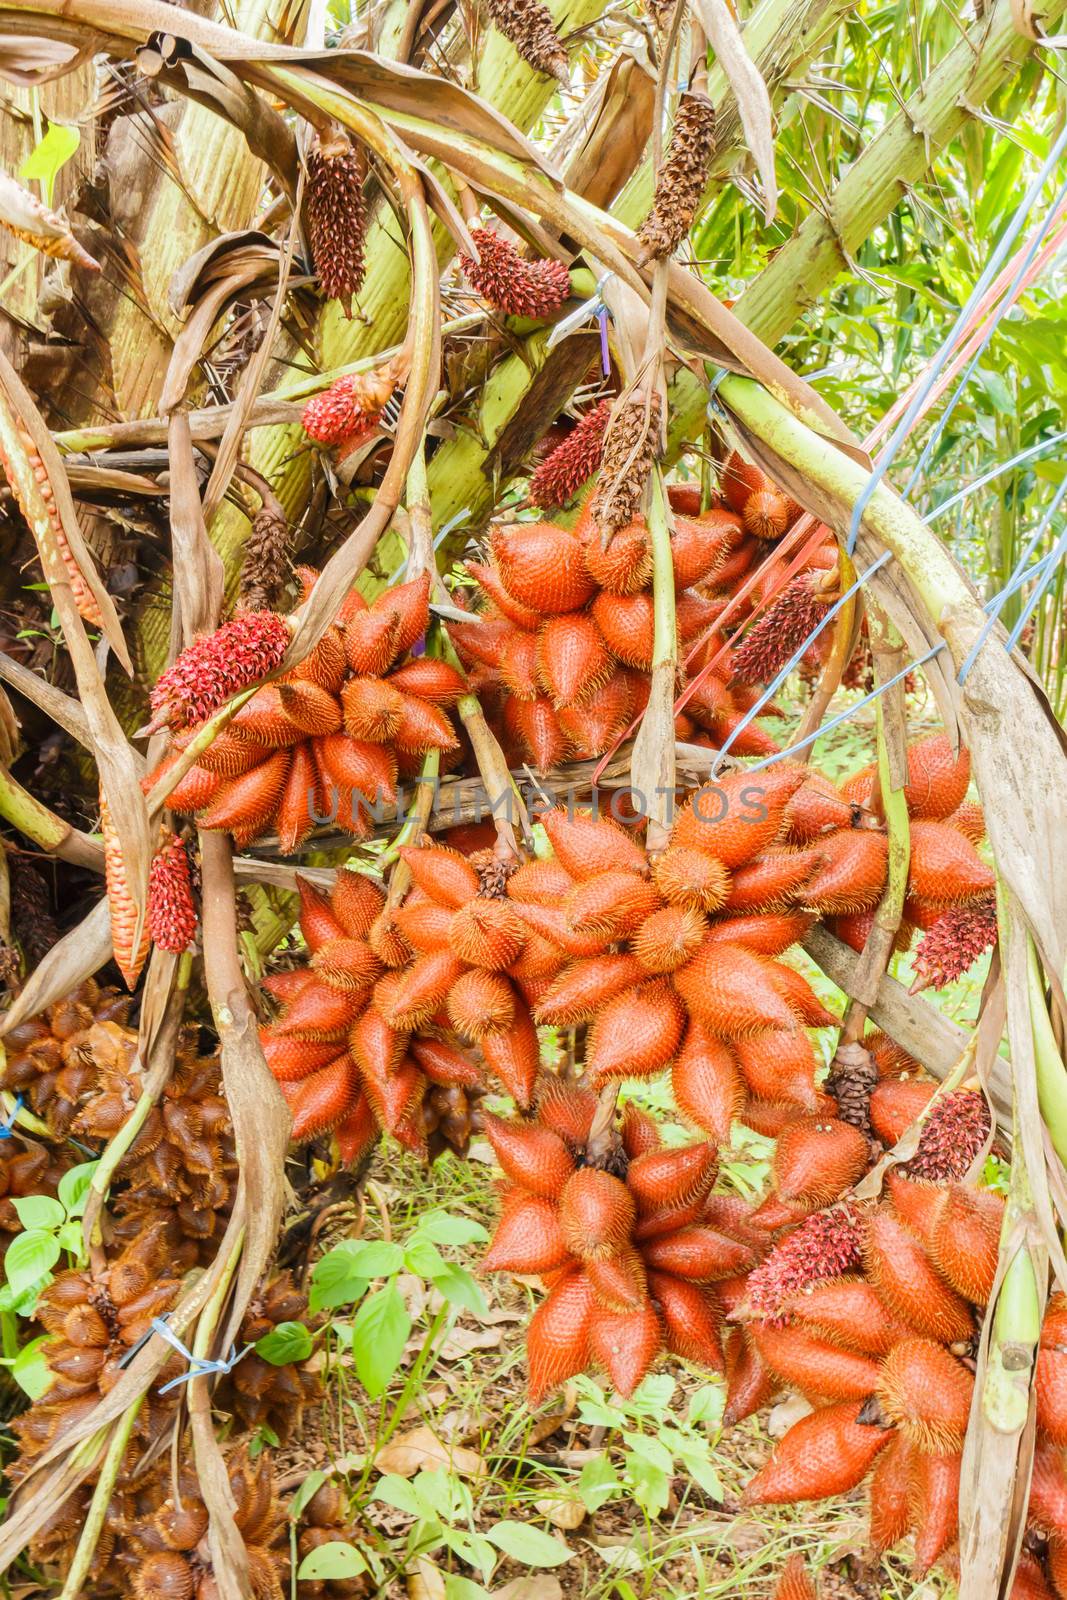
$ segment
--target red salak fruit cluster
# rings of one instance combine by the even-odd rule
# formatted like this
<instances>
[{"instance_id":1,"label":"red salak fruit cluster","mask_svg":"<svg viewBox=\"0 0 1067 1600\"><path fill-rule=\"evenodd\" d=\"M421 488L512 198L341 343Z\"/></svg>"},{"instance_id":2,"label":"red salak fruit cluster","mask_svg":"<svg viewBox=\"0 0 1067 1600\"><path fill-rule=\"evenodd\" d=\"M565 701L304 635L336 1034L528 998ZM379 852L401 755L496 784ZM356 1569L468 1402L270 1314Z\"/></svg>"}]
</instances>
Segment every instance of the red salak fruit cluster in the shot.
<instances>
[{"instance_id":1,"label":"red salak fruit cluster","mask_svg":"<svg viewBox=\"0 0 1067 1600\"><path fill-rule=\"evenodd\" d=\"M204 721L237 693L268 675L282 660L291 637L287 619L271 611L240 612L211 634L196 638L161 675L150 693L152 719L144 731L148 733L166 727L176 731L190 728Z\"/></svg>"},{"instance_id":2,"label":"red salak fruit cluster","mask_svg":"<svg viewBox=\"0 0 1067 1600\"><path fill-rule=\"evenodd\" d=\"M309 966L265 978L262 985L283 1006L278 1019L260 1031L266 1060L293 1112L292 1138L302 1142L328 1132L334 1132L343 1161L359 1160L383 1129L406 1147L425 1157L448 1144L463 1151L471 1131L471 1108L484 1089L480 1069L449 1039L446 1017L439 1028L429 1015L421 1032L391 1028L377 1007L380 996L389 991L410 951L394 930L381 887L369 876L342 868L329 898L298 878L301 903L300 928L311 956Z\"/></svg>"},{"instance_id":3,"label":"red salak fruit cluster","mask_svg":"<svg viewBox=\"0 0 1067 1600\"><path fill-rule=\"evenodd\" d=\"M654 642L651 540L642 518L605 540L591 516L588 501L573 532L548 522L499 525L490 536L492 562L467 564L485 599L477 621L449 625L454 644L469 667L488 719L509 757L547 771L568 758L592 758L609 750L647 703ZM673 542L678 637L683 647L711 631L724 602L705 599L696 589L726 567L744 532L738 516L717 506L702 514L690 490L669 491L675 510ZM702 684L677 720L678 737L718 747L752 702L751 693L732 694L723 676ZM740 740L738 754L765 754L778 746L755 724Z\"/></svg>"},{"instance_id":4,"label":"red salak fruit cluster","mask_svg":"<svg viewBox=\"0 0 1067 1600\"><path fill-rule=\"evenodd\" d=\"M718 1167L717 1147L707 1141L672 1149L663 1148L655 1122L631 1105L626 1108L621 1133L604 1156L611 1170L597 1164L588 1143L598 1100L593 1090L556 1078L545 1078L538 1087L536 1116L523 1122L484 1116L485 1131L506 1177L501 1187L501 1217L483 1264L485 1269L538 1275L548 1289L527 1330L529 1389L533 1402L592 1364L603 1369L618 1392L629 1397L663 1351L723 1372L722 1304L715 1286L744 1272L754 1261L758 1246L745 1229L743 1205L711 1194Z\"/></svg>"},{"instance_id":5,"label":"red salak fruit cluster","mask_svg":"<svg viewBox=\"0 0 1067 1600\"><path fill-rule=\"evenodd\" d=\"M439 749L445 761L459 757L460 743L447 711L466 688L461 673L436 658L408 655L429 626L429 579L425 576L382 592L370 606L353 590L337 618L308 657L284 677L260 688L173 789L168 804L179 813L195 813L199 828L229 831L242 847L274 828L284 853L293 853L318 824L327 822L358 838L369 833L372 808L395 803L397 779L417 776L426 750ZM177 735L174 749L142 783L146 791L173 765L198 729ZM309 569L300 569L307 596L317 575Z\"/></svg>"},{"instance_id":6,"label":"red salak fruit cluster","mask_svg":"<svg viewBox=\"0 0 1067 1600\"><path fill-rule=\"evenodd\" d=\"M169 834L155 854L150 867L147 914L149 935L158 947L172 953L180 954L189 948L195 936L198 918L194 898L188 857L184 844L175 835Z\"/></svg>"},{"instance_id":7,"label":"red salak fruit cluster","mask_svg":"<svg viewBox=\"0 0 1067 1600\"><path fill-rule=\"evenodd\" d=\"M548 510L565 505L599 469L603 457L605 436L611 410L611 401L605 398L583 415L573 430L542 459L531 476L529 484L529 499L538 507Z\"/></svg>"},{"instance_id":8,"label":"red salak fruit cluster","mask_svg":"<svg viewBox=\"0 0 1067 1600\"><path fill-rule=\"evenodd\" d=\"M509 315L544 318L560 309L570 296L570 275L565 263L552 259L527 260L521 256L515 246L490 229L474 228L470 234L479 254L479 262L466 255L461 255L462 269L472 287L495 308Z\"/></svg>"}]
</instances>

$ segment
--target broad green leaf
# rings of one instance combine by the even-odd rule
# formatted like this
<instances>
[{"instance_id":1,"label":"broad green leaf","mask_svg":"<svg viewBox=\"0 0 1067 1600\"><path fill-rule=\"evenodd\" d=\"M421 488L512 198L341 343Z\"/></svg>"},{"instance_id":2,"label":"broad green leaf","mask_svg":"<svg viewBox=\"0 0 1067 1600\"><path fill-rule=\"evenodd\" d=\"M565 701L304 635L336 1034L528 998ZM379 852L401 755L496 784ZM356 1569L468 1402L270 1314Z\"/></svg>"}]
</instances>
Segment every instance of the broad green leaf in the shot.
<instances>
[{"instance_id":1,"label":"broad green leaf","mask_svg":"<svg viewBox=\"0 0 1067 1600\"><path fill-rule=\"evenodd\" d=\"M45 1195L31 1195L19 1198L13 1198L11 1202L24 1230L54 1230L64 1222L66 1214L63 1205L57 1200Z\"/></svg>"},{"instance_id":2,"label":"broad green leaf","mask_svg":"<svg viewBox=\"0 0 1067 1600\"><path fill-rule=\"evenodd\" d=\"M353 1353L358 1376L372 1399L380 1397L399 1365L411 1327L411 1321L402 1297L394 1282L390 1283L365 1299L360 1307L353 1324Z\"/></svg>"},{"instance_id":3,"label":"broad green leaf","mask_svg":"<svg viewBox=\"0 0 1067 1600\"><path fill-rule=\"evenodd\" d=\"M67 1251L77 1259L81 1260L84 1254L84 1242L82 1222L77 1218L71 1218L63 1223L55 1232L55 1237L61 1248Z\"/></svg>"},{"instance_id":4,"label":"broad green leaf","mask_svg":"<svg viewBox=\"0 0 1067 1600\"><path fill-rule=\"evenodd\" d=\"M448 1266L435 1245L428 1239L415 1235L408 1243L404 1250L404 1265L408 1271L421 1277L431 1279L446 1273Z\"/></svg>"},{"instance_id":5,"label":"broad green leaf","mask_svg":"<svg viewBox=\"0 0 1067 1600\"><path fill-rule=\"evenodd\" d=\"M445 1574L445 1600L491 1600L489 1593L484 1587L471 1580L457 1574Z\"/></svg>"},{"instance_id":6,"label":"broad green leaf","mask_svg":"<svg viewBox=\"0 0 1067 1600\"><path fill-rule=\"evenodd\" d=\"M453 1263L445 1265L445 1270L431 1278L434 1286L446 1301L463 1309L480 1319L488 1316L488 1308L483 1292L471 1274L464 1268Z\"/></svg>"},{"instance_id":7,"label":"broad green leaf","mask_svg":"<svg viewBox=\"0 0 1067 1600\"><path fill-rule=\"evenodd\" d=\"M292 1321L278 1324L254 1345L255 1353L271 1364L277 1366L306 1360L312 1352L313 1344L311 1333L303 1323Z\"/></svg>"},{"instance_id":8,"label":"broad green leaf","mask_svg":"<svg viewBox=\"0 0 1067 1600\"><path fill-rule=\"evenodd\" d=\"M708 1383L702 1386L691 1395L687 1409L687 1420L691 1427L697 1424L709 1424L715 1427L721 1422L725 1404L725 1387L721 1384Z\"/></svg>"},{"instance_id":9,"label":"broad green leaf","mask_svg":"<svg viewBox=\"0 0 1067 1600\"><path fill-rule=\"evenodd\" d=\"M55 180L60 170L79 148L81 137L78 128L50 122L47 130L19 168L19 174L22 178L41 181L46 204L52 205Z\"/></svg>"},{"instance_id":10,"label":"broad green leaf","mask_svg":"<svg viewBox=\"0 0 1067 1600\"><path fill-rule=\"evenodd\" d=\"M632 1455L650 1463L665 1473L669 1473L673 1466L673 1453L659 1438L654 1438L644 1435L627 1432L622 1436Z\"/></svg>"},{"instance_id":11,"label":"broad green leaf","mask_svg":"<svg viewBox=\"0 0 1067 1600\"><path fill-rule=\"evenodd\" d=\"M353 1268L361 1278L368 1280L395 1275L404 1266L404 1253L399 1245L384 1241L352 1241L349 1253Z\"/></svg>"},{"instance_id":12,"label":"broad green leaf","mask_svg":"<svg viewBox=\"0 0 1067 1600\"><path fill-rule=\"evenodd\" d=\"M288 1514L290 1521L298 1521L303 1512L318 1491L328 1479L329 1474L322 1470L314 1470L307 1476L289 1503Z\"/></svg>"},{"instance_id":13,"label":"broad green leaf","mask_svg":"<svg viewBox=\"0 0 1067 1600\"><path fill-rule=\"evenodd\" d=\"M345 1541L333 1541L319 1546L308 1554L301 1563L297 1571L298 1580L314 1580L329 1581L355 1577L367 1570L367 1563L356 1547Z\"/></svg>"},{"instance_id":14,"label":"broad green leaf","mask_svg":"<svg viewBox=\"0 0 1067 1600\"><path fill-rule=\"evenodd\" d=\"M311 1313L353 1303L361 1298L366 1288L366 1278L355 1269L352 1263L351 1240L334 1247L316 1263L312 1271L309 1295L309 1309Z\"/></svg>"},{"instance_id":15,"label":"broad green leaf","mask_svg":"<svg viewBox=\"0 0 1067 1600\"><path fill-rule=\"evenodd\" d=\"M426 1238L435 1243L456 1246L486 1242L489 1236L487 1231L482 1225L471 1219L442 1212L433 1212L420 1220L414 1237Z\"/></svg>"},{"instance_id":16,"label":"broad green leaf","mask_svg":"<svg viewBox=\"0 0 1067 1600\"><path fill-rule=\"evenodd\" d=\"M688 1473L708 1496L717 1501L722 1501L724 1497L724 1488L719 1474L709 1457L708 1452L695 1447L679 1447L677 1454L679 1460Z\"/></svg>"},{"instance_id":17,"label":"broad green leaf","mask_svg":"<svg viewBox=\"0 0 1067 1600\"><path fill-rule=\"evenodd\" d=\"M388 1474L379 1479L371 1498L392 1506L415 1518L431 1522L435 1520L434 1508L427 1504L420 1494L415 1481L410 1482L396 1475Z\"/></svg>"},{"instance_id":18,"label":"broad green leaf","mask_svg":"<svg viewBox=\"0 0 1067 1600\"><path fill-rule=\"evenodd\" d=\"M627 1474L632 1484L634 1501L651 1517L658 1516L668 1505L670 1490L670 1478L667 1472L642 1456L631 1454L627 1464Z\"/></svg>"},{"instance_id":19,"label":"broad green leaf","mask_svg":"<svg viewBox=\"0 0 1067 1600\"><path fill-rule=\"evenodd\" d=\"M492 1545L482 1536L463 1530L444 1527L442 1531L442 1537L447 1547L462 1560L479 1571L488 1580L496 1564L497 1558Z\"/></svg>"},{"instance_id":20,"label":"broad green leaf","mask_svg":"<svg viewBox=\"0 0 1067 1600\"><path fill-rule=\"evenodd\" d=\"M69 1217L77 1217L83 1214L86 1201L99 1162L95 1160L83 1163L68 1170L61 1179L58 1186L58 1197Z\"/></svg>"},{"instance_id":21,"label":"broad green leaf","mask_svg":"<svg viewBox=\"0 0 1067 1600\"><path fill-rule=\"evenodd\" d=\"M487 1530L486 1536L491 1543L513 1559L530 1566L547 1567L557 1566L572 1558L574 1552L563 1541L528 1523L505 1519Z\"/></svg>"},{"instance_id":22,"label":"broad green leaf","mask_svg":"<svg viewBox=\"0 0 1067 1600\"><path fill-rule=\"evenodd\" d=\"M47 1392L55 1378L46 1362L44 1347L50 1336L45 1334L30 1341L20 1349L10 1369L13 1378L32 1401L39 1399Z\"/></svg>"},{"instance_id":23,"label":"broad green leaf","mask_svg":"<svg viewBox=\"0 0 1067 1600\"><path fill-rule=\"evenodd\" d=\"M5 1260L6 1278L13 1294L17 1298L40 1281L52 1268L60 1256L60 1246L52 1233L39 1229L32 1229L16 1236L8 1248Z\"/></svg>"},{"instance_id":24,"label":"broad green leaf","mask_svg":"<svg viewBox=\"0 0 1067 1600\"><path fill-rule=\"evenodd\" d=\"M594 1513L620 1490L621 1486L616 1470L607 1454L603 1453L586 1462L583 1467L577 1485L577 1492L588 1513Z\"/></svg>"}]
</instances>

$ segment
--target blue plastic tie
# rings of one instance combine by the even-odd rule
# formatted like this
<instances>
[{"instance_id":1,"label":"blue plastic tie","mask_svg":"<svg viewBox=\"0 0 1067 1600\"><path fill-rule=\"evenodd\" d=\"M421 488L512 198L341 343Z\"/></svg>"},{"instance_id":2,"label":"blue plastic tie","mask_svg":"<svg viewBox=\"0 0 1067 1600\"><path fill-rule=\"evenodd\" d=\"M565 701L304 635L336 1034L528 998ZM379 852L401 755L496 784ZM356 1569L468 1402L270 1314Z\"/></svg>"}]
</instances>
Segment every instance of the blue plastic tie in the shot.
<instances>
[{"instance_id":1,"label":"blue plastic tie","mask_svg":"<svg viewBox=\"0 0 1067 1600\"><path fill-rule=\"evenodd\" d=\"M615 274L609 271L603 274L597 283L594 295L582 303L572 312L555 324L548 337L545 348L548 352L591 319L610 316L610 311L603 298L604 289ZM602 345L602 353L606 335L603 324L601 329Z\"/></svg>"},{"instance_id":2,"label":"blue plastic tie","mask_svg":"<svg viewBox=\"0 0 1067 1600\"><path fill-rule=\"evenodd\" d=\"M1046 569L1030 597L1022 608L1019 618L1009 634L1004 647L1010 652L1015 648L1023 630L1031 615L1052 581L1067 549L1067 533L1063 533L1059 538L1046 559Z\"/></svg>"},{"instance_id":3,"label":"blue plastic tie","mask_svg":"<svg viewBox=\"0 0 1067 1600\"><path fill-rule=\"evenodd\" d=\"M807 650L839 612L848 599L882 567L891 559L891 551L885 551L833 604L797 650L734 729L718 752L710 774L712 778L718 776L720 764L738 737L759 714L796 667Z\"/></svg>"},{"instance_id":4,"label":"blue plastic tie","mask_svg":"<svg viewBox=\"0 0 1067 1600\"><path fill-rule=\"evenodd\" d=\"M611 367L610 350L608 332L608 318L609 314L607 306L602 304L596 314L599 326L602 374L606 377L610 375Z\"/></svg>"},{"instance_id":5,"label":"blue plastic tie","mask_svg":"<svg viewBox=\"0 0 1067 1600\"><path fill-rule=\"evenodd\" d=\"M0 1140L12 1139L18 1114L23 1104L22 1094L17 1094L12 1108L0 1121Z\"/></svg>"},{"instance_id":6,"label":"blue plastic tie","mask_svg":"<svg viewBox=\"0 0 1067 1600\"><path fill-rule=\"evenodd\" d=\"M254 1347L250 1344L238 1354L234 1345L228 1358L216 1360L201 1358L189 1351L164 1317L152 1318L150 1329L122 1358L119 1365L124 1366L128 1364L153 1334L157 1334L187 1361L189 1369L161 1387L158 1392L163 1395L177 1386L203 1376L228 1374Z\"/></svg>"},{"instance_id":7,"label":"blue plastic tie","mask_svg":"<svg viewBox=\"0 0 1067 1600\"><path fill-rule=\"evenodd\" d=\"M824 735L851 718L854 714L906 677L912 671L922 667L948 646L943 639L924 655L910 663L891 678L866 695L860 700L822 725L812 733L796 744L775 753L744 769L747 774L755 773L778 762L806 749Z\"/></svg>"},{"instance_id":8,"label":"blue plastic tie","mask_svg":"<svg viewBox=\"0 0 1067 1600\"><path fill-rule=\"evenodd\" d=\"M1065 124L1051 151L1031 184L1001 237L953 326L900 420L855 504L847 544L848 554L854 553L865 508L894 459L899 448L925 403L927 397L955 348L961 332L1009 253L1050 172L1054 170L1067 146L1067 124Z\"/></svg>"},{"instance_id":9,"label":"blue plastic tie","mask_svg":"<svg viewBox=\"0 0 1067 1600\"><path fill-rule=\"evenodd\" d=\"M987 619L959 670L957 682L963 684L1008 599L1031 577L1047 576L1054 551L1046 555L1034 568L1027 570L1027 564L1067 491L1067 476L1065 476L1018 560L1009 582L985 604ZM1044 590L1043 582L1035 592L1026 617Z\"/></svg>"}]
</instances>

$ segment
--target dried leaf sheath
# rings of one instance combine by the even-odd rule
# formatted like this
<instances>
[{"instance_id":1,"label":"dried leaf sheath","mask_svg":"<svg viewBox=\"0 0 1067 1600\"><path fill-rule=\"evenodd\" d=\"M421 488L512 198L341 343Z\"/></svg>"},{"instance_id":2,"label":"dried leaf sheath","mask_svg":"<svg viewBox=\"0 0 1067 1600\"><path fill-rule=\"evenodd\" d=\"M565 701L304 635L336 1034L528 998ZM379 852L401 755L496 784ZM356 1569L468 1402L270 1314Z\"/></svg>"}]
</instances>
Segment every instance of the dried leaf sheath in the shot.
<instances>
[{"instance_id":1,"label":"dried leaf sheath","mask_svg":"<svg viewBox=\"0 0 1067 1600\"><path fill-rule=\"evenodd\" d=\"M660 259L672 254L688 234L707 181L708 168L715 149L716 115L711 101L701 93L685 93L680 97L666 158L659 172L651 208L640 229L641 260Z\"/></svg>"}]
</instances>

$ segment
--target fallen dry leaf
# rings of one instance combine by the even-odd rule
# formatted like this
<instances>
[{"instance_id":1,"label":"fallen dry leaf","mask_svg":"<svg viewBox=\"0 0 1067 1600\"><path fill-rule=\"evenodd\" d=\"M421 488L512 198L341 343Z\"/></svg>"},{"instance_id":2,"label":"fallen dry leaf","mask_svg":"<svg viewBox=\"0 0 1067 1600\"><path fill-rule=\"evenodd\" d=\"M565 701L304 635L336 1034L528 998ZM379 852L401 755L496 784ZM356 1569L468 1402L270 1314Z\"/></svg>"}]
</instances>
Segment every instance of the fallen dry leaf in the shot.
<instances>
[{"instance_id":1,"label":"fallen dry leaf","mask_svg":"<svg viewBox=\"0 0 1067 1600\"><path fill-rule=\"evenodd\" d=\"M793 1424L811 1412L814 1407L799 1394L790 1394L772 1408L768 1416L767 1431L771 1438L781 1438Z\"/></svg>"},{"instance_id":2,"label":"fallen dry leaf","mask_svg":"<svg viewBox=\"0 0 1067 1600\"><path fill-rule=\"evenodd\" d=\"M382 1449L375 1458L375 1465L382 1473L390 1473L405 1478L413 1477L420 1470L446 1470L463 1477L479 1478L485 1475L486 1466L483 1458L475 1451L443 1442L428 1426L419 1426L397 1437Z\"/></svg>"},{"instance_id":3,"label":"fallen dry leaf","mask_svg":"<svg viewBox=\"0 0 1067 1600\"><path fill-rule=\"evenodd\" d=\"M572 1496L539 1498L535 1503L536 1509L556 1527L565 1530L574 1530L584 1521L587 1514L584 1506L580 1500Z\"/></svg>"},{"instance_id":4,"label":"fallen dry leaf","mask_svg":"<svg viewBox=\"0 0 1067 1600\"><path fill-rule=\"evenodd\" d=\"M444 1600L446 1593L445 1577L433 1562L420 1557L416 1562L415 1569L408 1577L406 1587L409 1600Z\"/></svg>"},{"instance_id":5,"label":"fallen dry leaf","mask_svg":"<svg viewBox=\"0 0 1067 1600\"><path fill-rule=\"evenodd\" d=\"M476 1351L498 1348L503 1340L500 1328L469 1329L464 1327L456 1327L448 1335L439 1347L438 1356L446 1360L453 1360Z\"/></svg>"},{"instance_id":6,"label":"fallen dry leaf","mask_svg":"<svg viewBox=\"0 0 1067 1600\"><path fill-rule=\"evenodd\" d=\"M493 1591L493 1600L563 1600L563 1588L556 1578L546 1575L531 1575L516 1578L500 1589Z\"/></svg>"}]
</instances>

